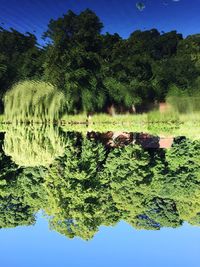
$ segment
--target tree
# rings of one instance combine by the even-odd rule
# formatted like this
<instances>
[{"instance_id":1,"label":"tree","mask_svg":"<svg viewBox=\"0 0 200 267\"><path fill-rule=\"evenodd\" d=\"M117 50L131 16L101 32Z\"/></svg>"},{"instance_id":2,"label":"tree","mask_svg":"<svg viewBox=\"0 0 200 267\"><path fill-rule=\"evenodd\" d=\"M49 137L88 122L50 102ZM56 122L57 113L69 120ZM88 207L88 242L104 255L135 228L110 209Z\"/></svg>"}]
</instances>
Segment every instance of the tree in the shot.
<instances>
[{"instance_id":1,"label":"tree","mask_svg":"<svg viewBox=\"0 0 200 267\"><path fill-rule=\"evenodd\" d=\"M99 75L100 65L99 53L100 45L100 33L102 25L95 13L94 13L88 9L78 15L70 11L65 15L63 17L56 20L51 20L48 26L48 29L45 36L51 39L52 43L47 49L46 60L44 65L45 69L45 77L64 91L66 97L67 111L73 113L84 111L92 111L99 110L103 107L104 101L104 93L102 89L102 83Z\"/></svg>"},{"instance_id":2,"label":"tree","mask_svg":"<svg viewBox=\"0 0 200 267\"><path fill-rule=\"evenodd\" d=\"M61 157L50 167L48 172L45 177L45 187L48 193L48 203L45 212L51 217L50 222L51 228L71 238L77 236L87 240L92 238L97 231L100 225L111 225L118 221L119 215L112 201L109 188L109 181L105 181L104 177L100 175L106 156L106 151L102 144L82 138L78 135L73 135L69 133L68 140L64 157Z\"/></svg>"},{"instance_id":3,"label":"tree","mask_svg":"<svg viewBox=\"0 0 200 267\"><path fill-rule=\"evenodd\" d=\"M19 225L32 225L35 221L35 215L39 210L43 210L49 221L50 228L70 238L79 237L88 240L92 238L101 225L114 225L122 219L137 229L147 229L158 230L164 227L179 227L186 221L193 225L199 225L200 203L200 185L199 180L200 162L199 157L200 141L192 141L184 137L176 137L171 149L145 149L141 146L134 144L116 148L107 148L97 139L89 139L76 132L67 132L65 153L47 167L29 167L23 168L16 165L3 151L1 145L0 157L0 167L1 171L0 180L0 199L2 204L0 208L0 227L15 227ZM1 135L1 144L3 140L3 135Z\"/></svg>"},{"instance_id":4,"label":"tree","mask_svg":"<svg viewBox=\"0 0 200 267\"><path fill-rule=\"evenodd\" d=\"M36 38L33 34L29 33L23 34L13 29L7 30L1 27L0 28L0 85L1 89L0 93L0 97L2 100L3 95L9 88L14 83L24 79L35 78L41 75L42 67L40 60L42 56L42 50L37 46L37 42Z\"/></svg>"},{"instance_id":5,"label":"tree","mask_svg":"<svg viewBox=\"0 0 200 267\"><path fill-rule=\"evenodd\" d=\"M42 121L42 122L59 120L63 114L65 110L65 103L64 94L51 84L39 81L30 80L28 81L20 82L14 85L11 90L6 93L4 98L5 108L5 116L8 121L22 122L26 122L35 121L35 122Z\"/></svg>"},{"instance_id":6,"label":"tree","mask_svg":"<svg viewBox=\"0 0 200 267\"><path fill-rule=\"evenodd\" d=\"M35 223L35 214L38 209L34 204L34 209L32 205L36 197L36 194L34 190L33 181L29 180L29 190L25 189L25 187L21 187L20 183L23 179L23 184L25 184L25 178L24 174L23 169L19 168L16 164L11 161L10 157L6 156L2 150L3 140L4 137L1 133L0 140L0 167L1 171L0 180L0 199L1 203L0 210L0 228L6 228L27 225L25 226L31 225ZM35 188L41 188L38 179L36 185L35 183ZM30 200L30 199L32 199L32 204Z\"/></svg>"}]
</instances>

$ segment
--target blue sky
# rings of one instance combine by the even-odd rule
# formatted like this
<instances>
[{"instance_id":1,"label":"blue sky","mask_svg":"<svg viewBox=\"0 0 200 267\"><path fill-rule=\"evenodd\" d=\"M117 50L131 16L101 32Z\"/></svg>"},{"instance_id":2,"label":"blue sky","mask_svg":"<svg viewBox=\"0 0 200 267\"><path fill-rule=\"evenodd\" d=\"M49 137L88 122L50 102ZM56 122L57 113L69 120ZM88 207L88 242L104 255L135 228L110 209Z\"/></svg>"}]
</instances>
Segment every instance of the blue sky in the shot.
<instances>
[{"instance_id":1,"label":"blue sky","mask_svg":"<svg viewBox=\"0 0 200 267\"><path fill-rule=\"evenodd\" d=\"M176 29L177 31L182 33L186 36L195 33L200 32L200 22L199 18L200 10L200 0L180 0L179 2L175 2L172 0L147 0L143 1L147 7L141 12L136 9L136 0L41 0L1 0L0 13L0 22L3 22L6 27L13 27L23 32L28 31L33 32L34 29L38 38L46 28L46 26L50 18L56 18L62 15L69 9L71 9L76 12L80 12L86 8L89 8L96 12L104 24L104 32L108 31L111 33L117 32L124 38L128 37L130 33L137 29L146 30L144 29L156 28L162 31L168 31ZM164 1L168 3L168 5L164 5Z\"/></svg>"},{"instance_id":2,"label":"blue sky","mask_svg":"<svg viewBox=\"0 0 200 267\"><path fill-rule=\"evenodd\" d=\"M199 267L199 247L200 233L199 228L186 225L180 228L174 229L166 228L159 231L136 231L129 225L123 222L119 223L116 227L101 227L94 239L88 242L78 239L69 239L62 236L55 232L49 230L48 225L46 220L39 217L37 224L33 227L18 227L14 229L0 229L0 266L5 267L68 267L122 267Z\"/></svg>"}]
</instances>

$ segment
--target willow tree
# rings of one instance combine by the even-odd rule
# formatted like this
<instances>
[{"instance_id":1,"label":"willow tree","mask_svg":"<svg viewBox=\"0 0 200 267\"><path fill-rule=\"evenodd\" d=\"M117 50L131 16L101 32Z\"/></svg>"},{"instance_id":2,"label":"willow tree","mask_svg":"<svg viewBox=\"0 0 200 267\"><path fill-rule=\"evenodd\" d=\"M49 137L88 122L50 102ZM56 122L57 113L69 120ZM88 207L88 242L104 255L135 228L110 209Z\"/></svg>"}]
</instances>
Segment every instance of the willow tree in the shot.
<instances>
[{"instance_id":1,"label":"willow tree","mask_svg":"<svg viewBox=\"0 0 200 267\"><path fill-rule=\"evenodd\" d=\"M4 99L5 111L5 116L7 120L12 121L22 122L27 121L39 121L56 120L60 118L64 111L65 102L64 95L56 88L52 85L48 83L36 81L25 81L16 84L12 87L10 91L7 92Z\"/></svg>"},{"instance_id":2,"label":"willow tree","mask_svg":"<svg viewBox=\"0 0 200 267\"><path fill-rule=\"evenodd\" d=\"M4 145L3 147L6 155L10 156L15 163L20 166L28 167L41 166L47 166L52 163L54 159L64 154L65 140L62 134L58 128L54 128L52 125L48 126L43 124L44 125L34 125L30 126L22 125L13 125L7 128L4 141Z\"/></svg>"}]
</instances>

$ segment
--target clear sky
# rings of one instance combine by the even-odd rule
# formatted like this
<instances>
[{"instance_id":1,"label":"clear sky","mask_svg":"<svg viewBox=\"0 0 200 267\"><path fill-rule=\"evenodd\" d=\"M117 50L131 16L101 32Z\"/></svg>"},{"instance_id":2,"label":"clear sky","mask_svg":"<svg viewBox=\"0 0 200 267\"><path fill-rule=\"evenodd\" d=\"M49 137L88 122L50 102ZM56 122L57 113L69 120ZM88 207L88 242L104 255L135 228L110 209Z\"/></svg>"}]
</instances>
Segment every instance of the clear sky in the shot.
<instances>
[{"instance_id":1,"label":"clear sky","mask_svg":"<svg viewBox=\"0 0 200 267\"><path fill-rule=\"evenodd\" d=\"M137 0L0 0L0 22L3 22L6 27L13 27L23 32L28 31L33 32L34 29L38 38L46 28L47 25L50 18L56 18L67 12L68 8L76 12L80 12L86 8L89 8L96 12L104 24L104 32L108 31L111 33L117 32L124 38L128 37L130 33L137 29L145 30L144 29L156 28L162 31L168 31L176 29L177 31L182 33L186 36L191 34L200 32L200 21L199 17L200 11L200 0L180 0L176 2L172 0L146 0L142 1L146 7L141 13L136 7Z\"/></svg>"},{"instance_id":2,"label":"clear sky","mask_svg":"<svg viewBox=\"0 0 200 267\"><path fill-rule=\"evenodd\" d=\"M199 267L199 250L200 228L184 225L183 227L175 229L166 228L159 231L137 231L127 224L122 222L115 227L101 227L99 233L95 236L93 240L87 242L80 239L69 239L55 232L48 230L47 220L40 218L34 227L18 227L14 229L0 229L0 266L5 267L85 267Z\"/></svg>"}]
</instances>

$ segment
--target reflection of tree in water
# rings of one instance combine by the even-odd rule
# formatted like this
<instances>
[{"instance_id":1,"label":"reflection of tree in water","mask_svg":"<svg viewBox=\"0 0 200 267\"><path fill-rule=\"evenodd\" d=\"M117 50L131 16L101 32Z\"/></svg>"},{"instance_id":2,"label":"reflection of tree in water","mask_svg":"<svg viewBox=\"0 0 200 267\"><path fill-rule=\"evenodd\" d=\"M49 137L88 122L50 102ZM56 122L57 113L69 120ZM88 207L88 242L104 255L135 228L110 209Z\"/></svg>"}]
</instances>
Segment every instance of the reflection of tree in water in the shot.
<instances>
[{"instance_id":1,"label":"reflection of tree in water","mask_svg":"<svg viewBox=\"0 0 200 267\"><path fill-rule=\"evenodd\" d=\"M16 166L1 151L1 170L0 193L1 201L5 203L4 210L8 207L12 212L12 221L17 221L13 226L27 224L25 218L29 218L29 214L33 216L38 211L42 209L48 217L51 228L68 237L72 238L77 236L87 240L92 238L101 225L111 226L123 219L137 229L152 229L157 230L163 227L179 227L185 221L193 225L200 225L200 141L191 141L185 138L175 138L172 148L167 150L159 148L147 149L137 144L130 144L126 146L111 148L107 148L98 140L86 138L79 133L67 132L66 137L66 145L64 154L56 159L51 165L45 168L19 168L15 172ZM1 227L7 227L6 222ZM20 219L24 211L24 218ZM6 221L3 217L0 221Z\"/></svg>"},{"instance_id":2,"label":"reflection of tree in water","mask_svg":"<svg viewBox=\"0 0 200 267\"><path fill-rule=\"evenodd\" d=\"M65 141L60 133L59 129L52 126L42 125L34 125L29 126L21 125L11 125L7 130L5 136L4 144L4 148L5 154L10 156L15 163L20 166L46 166L52 163L55 158L64 154Z\"/></svg>"}]
</instances>

